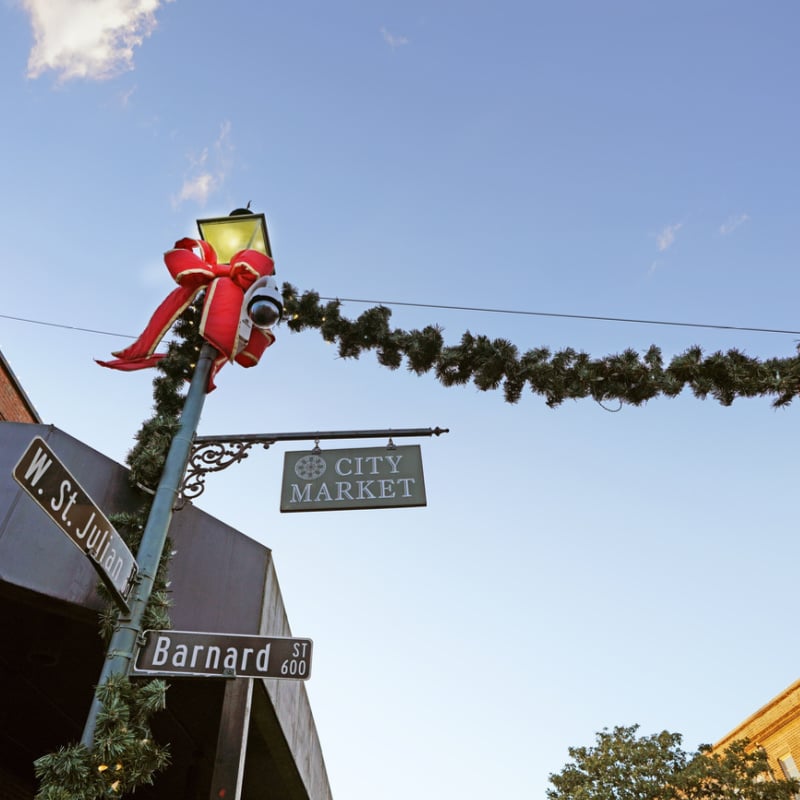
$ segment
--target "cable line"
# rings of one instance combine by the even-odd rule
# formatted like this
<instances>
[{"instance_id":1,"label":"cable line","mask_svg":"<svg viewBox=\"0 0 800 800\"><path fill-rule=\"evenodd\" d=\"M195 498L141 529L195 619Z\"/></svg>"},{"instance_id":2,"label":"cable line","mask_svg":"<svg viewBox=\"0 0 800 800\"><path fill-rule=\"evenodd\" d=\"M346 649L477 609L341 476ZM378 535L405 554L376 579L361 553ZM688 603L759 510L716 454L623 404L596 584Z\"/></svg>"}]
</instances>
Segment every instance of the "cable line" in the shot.
<instances>
[{"instance_id":1,"label":"cable line","mask_svg":"<svg viewBox=\"0 0 800 800\"><path fill-rule=\"evenodd\" d=\"M388 306L397 306L480 313L486 313L568 319L650 325L765 333L800 336L800 331L707 323L700 323L576 314L453 305L400 301L396 301L320 296L320 300ZM15 321L107 336L135 339L133 335L68 325L4 314L0 314L0 318Z\"/></svg>"},{"instance_id":2,"label":"cable line","mask_svg":"<svg viewBox=\"0 0 800 800\"><path fill-rule=\"evenodd\" d=\"M703 323L682 322L602 316L519 310L421 303L397 301L386 301L346 298L319 297L321 300L359 303L389 306L402 306L450 310L544 317L574 319L655 325L686 327L751 332L758 332L778 334L800 335L800 331Z\"/></svg>"},{"instance_id":3,"label":"cable line","mask_svg":"<svg viewBox=\"0 0 800 800\"><path fill-rule=\"evenodd\" d=\"M98 330L63 324L19 317L4 314L0 314L0 318L11 320L52 327L91 333L95 334L118 337L135 339L136 337L132 335Z\"/></svg>"}]
</instances>

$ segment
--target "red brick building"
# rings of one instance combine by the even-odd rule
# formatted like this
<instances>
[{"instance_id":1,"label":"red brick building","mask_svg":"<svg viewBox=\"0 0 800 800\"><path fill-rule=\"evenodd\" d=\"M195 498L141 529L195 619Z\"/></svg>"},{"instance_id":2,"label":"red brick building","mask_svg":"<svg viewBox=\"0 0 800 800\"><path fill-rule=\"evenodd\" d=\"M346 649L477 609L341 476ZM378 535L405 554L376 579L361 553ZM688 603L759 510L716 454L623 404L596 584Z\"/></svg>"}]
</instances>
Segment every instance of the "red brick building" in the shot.
<instances>
[{"instance_id":1,"label":"red brick building","mask_svg":"<svg viewBox=\"0 0 800 800\"><path fill-rule=\"evenodd\" d=\"M7 361L0 351L0 421L40 423L41 419L20 384Z\"/></svg>"}]
</instances>

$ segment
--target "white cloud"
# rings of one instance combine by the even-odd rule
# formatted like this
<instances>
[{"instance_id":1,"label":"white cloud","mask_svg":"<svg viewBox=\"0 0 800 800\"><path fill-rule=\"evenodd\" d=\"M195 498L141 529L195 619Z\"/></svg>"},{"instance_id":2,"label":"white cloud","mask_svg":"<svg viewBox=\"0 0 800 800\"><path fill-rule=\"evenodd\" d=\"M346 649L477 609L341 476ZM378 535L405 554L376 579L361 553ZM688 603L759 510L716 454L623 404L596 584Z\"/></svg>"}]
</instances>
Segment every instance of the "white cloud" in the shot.
<instances>
[{"instance_id":1,"label":"white cloud","mask_svg":"<svg viewBox=\"0 0 800 800\"><path fill-rule=\"evenodd\" d=\"M728 235L736 229L750 220L749 214L744 213L743 213L729 217L727 221L720 226L719 233L724 236Z\"/></svg>"},{"instance_id":2,"label":"white cloud","mask_svg":"<svg viewBox=\"0 0 800 800\"><path fill-rule=\"evenodd\" d=\"M406 45L410 42L407 37L400 35L395 35L388 31L385 27L381 27L380 31L385 42L393 49Z\"/></svg>"},{"instance_id":3,"label":"white cloud","mask_svg":"<svg viewBox=\"0 0 800 800\"><path fill-rule=\"evenodd\" d=\"M49 69L56 72L61 82L76 78L99 80L106 79L133 68L133 52L156 27L155 13L162 0L22 0L23 7L29 14L34 37L34 44L28 59L28 78L36 78Z\"/></svg>"},{"instance_id":4,"label":"white cloud","mask_svg":"<svg viewBox=\"0 0 800 800\"><path fill-rule=\"evenodd\" d=\"M119 102L121 107L126 108L129 106L130 100L137 88L135 85L129 89L119 95Z\"/></svg>"},{"instance_id":5,"label":"white cloud","mask_svg":"<svg viewBox=\"0 0 800 800\"><path fill-rule=\"evenodd\" d=\"M220 127L220 133L211 148L205 147L197 157L189 153L190 169L177 196L173 198L173 206L177 207L187 200L191 200L202 206L206 204L209 197L222 186L230 170L233 159L232 154L234 149L230 139L232 127L230 121L224 121Z\"/></svg>"},{"instance_id":6,"label":"white cloud","mask_svg":"<svg viewBox=\"0 0 800 800\"><path fill-rule=\"evenodd\" d=\"M674 242L678 231L683 227L683 223L678 223L666 226L662 230L656 237L657 246L659 251L662 252L666 251Z\"/></svg>"},{"instance_id":7,"label":"white cloud","mask_svg":"<svg viewBox=\"0 0 800 800\"><path fill-rule=\"evenodd\" d=\"M187 200L194 200L200 205L204 205L211 193L216 188L217 182L211 173L202 173L184 181L184 183L176 200L176 204L178 205Z\"/></svg>"}]
</instances>

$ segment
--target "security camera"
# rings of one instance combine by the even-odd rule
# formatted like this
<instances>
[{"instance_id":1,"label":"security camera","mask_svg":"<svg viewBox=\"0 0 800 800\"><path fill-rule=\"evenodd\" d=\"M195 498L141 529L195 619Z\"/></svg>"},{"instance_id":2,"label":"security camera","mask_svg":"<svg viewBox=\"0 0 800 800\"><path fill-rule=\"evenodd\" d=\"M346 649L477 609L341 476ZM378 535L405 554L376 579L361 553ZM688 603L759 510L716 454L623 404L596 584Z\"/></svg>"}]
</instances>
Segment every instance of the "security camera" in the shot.
<instances>
[{"instance_id":1,"label":"security camera","mask_svg":"<svg viewBox=\"0 0 800 800\"><path fill-rule=\"evenodd\" d=\"M283 310L282 296L276 280L273 276L264 276L253 283L244 295L242 311L257 328L268 328L280 321Z\"/></svg>"},{"instance_id":2,"label":"security camera","mask_svg":"<svg viewBox=\"0 0 800 800\"><path fill-rule=\"evenodd\" d=\"M283 309L282 296L276 280L273 276L264 276L253 283L244 296L241 309L236 352L243 350L250 339L252 328L267 329L281 320Z\"/></svg>"}]
</instances>

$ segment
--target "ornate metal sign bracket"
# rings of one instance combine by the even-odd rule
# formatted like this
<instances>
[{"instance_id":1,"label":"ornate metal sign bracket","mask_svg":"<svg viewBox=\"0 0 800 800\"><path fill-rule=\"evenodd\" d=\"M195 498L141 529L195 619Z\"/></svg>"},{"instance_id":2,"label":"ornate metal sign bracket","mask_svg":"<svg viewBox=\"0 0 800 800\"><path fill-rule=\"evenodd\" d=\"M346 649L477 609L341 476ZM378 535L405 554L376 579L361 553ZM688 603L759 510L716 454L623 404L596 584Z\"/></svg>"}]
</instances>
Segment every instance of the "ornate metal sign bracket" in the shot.
<instances>
[{"instance_id":1,"label":"ornate metal sign bracket","mask_svg":"<svg viewBox=\"0 0 800 800\"><path fill-rule=\"evenodd\" d=\"M205 478L208 473L220 471L247 458L250 450L257 442L245 440L231 442L214 440L210 441L199 441L197 437L193 442L187 466L175 506L177 510L181 509L187 501L193 500L200 496L205 490ZM265 450L274 442L269 440L261 443Z\"/></svg>"},{"instance_id":2,"label":"ornate metal sign bracket","mask_svg":"<svg viewBox=\"0 0 800 800\"><path fill-rule=\"evenodd\" d=\"M259 444L265 449L279 441L314 441L342 439L388 438L391 443L393 437L411 437L438 436L450 429L437 428L424 428L301 432L194 437L183 482L179 490L175 505L176 510L183 508L186 503L199 497L205 491L205 479L207 474L220 471L247 458L252 447Z\"/></svg>"}]
</instances>

